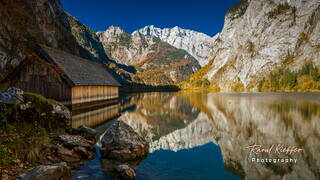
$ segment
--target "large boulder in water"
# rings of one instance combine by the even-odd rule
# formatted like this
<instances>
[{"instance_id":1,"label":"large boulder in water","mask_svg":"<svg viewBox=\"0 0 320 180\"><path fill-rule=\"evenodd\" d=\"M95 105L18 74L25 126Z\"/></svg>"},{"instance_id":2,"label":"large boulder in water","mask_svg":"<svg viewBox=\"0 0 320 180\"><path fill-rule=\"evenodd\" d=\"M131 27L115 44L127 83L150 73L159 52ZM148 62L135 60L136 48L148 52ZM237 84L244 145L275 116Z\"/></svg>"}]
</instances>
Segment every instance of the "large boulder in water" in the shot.
<instances>
[{"instance_id":1,"label":"large boulder in water","mask_svg":"<svg viewBox=\"0 0 320 180\"><path fill-rule=\"evenodd\" d=\"M122 121L116 120L109 125L104 135L101 140L102 147L101 150L102 157L119 161L130 161L145 158L149 151L149 146L147 142L141 137L128 125Z\"/></svg>"},{"instance_id":2,"label":"large boulder in water","mask_svg":"<svg viewBox=\"0 0 320 180\"><path fill-rule=\"evenodd\" d=\"M71 178L71 168L67 166L68 165L64 162L62 163L60 163L52 165L42 165L35 168L30 171L26 176L21 179L25 180L58 180L56 179L63 180L70 180Z\"/></svg>"}]
</instances>

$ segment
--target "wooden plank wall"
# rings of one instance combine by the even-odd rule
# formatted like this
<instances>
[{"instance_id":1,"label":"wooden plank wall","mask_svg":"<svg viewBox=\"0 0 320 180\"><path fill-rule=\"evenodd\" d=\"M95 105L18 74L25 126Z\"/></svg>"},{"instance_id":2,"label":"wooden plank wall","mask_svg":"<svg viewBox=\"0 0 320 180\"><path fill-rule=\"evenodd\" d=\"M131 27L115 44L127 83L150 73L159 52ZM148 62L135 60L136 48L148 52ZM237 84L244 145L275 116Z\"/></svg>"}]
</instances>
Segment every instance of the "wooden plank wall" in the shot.
<instances>
[{"instance_id":1,"label":"wooden plank wall","mask_svg":"<svg viewBox=\"0 0 320 180\"><path fill-rule=\"evenodd\" d=\"M76 86L72 88L72 104L89 103L87 102L101 101L114 99L118 98L118 87L116 86Z\"/></svg>"},{"instance_id":2,"label":"wooden plank wall","mask_svg":"<svg viewBox=\"0 0 320 180\"><path fill-rule=\"evenodd\" d=\"M18 75L12 80L11 85L15 87L20 88L25 91L40 94L48 98L56 100L66 104L76 104L92 102L99 101L109 100L118 98L118 92L119 88L116 86L79 86L71 87L67 84L56 74L49 70L49 68L39 63L35 62L28 65L20 71Z\"/></svg>"},{"instance_id":3,"label":"wooden plank wall","mask_svg":"<svg viewBox=\"0 0 320 180\"><path fill-rule=\"evenodd\" d=\"M71 102L71 88L62 80L56 75L58 74L53 74L48 68L40 64L35 62L35 63L30 64L22 70L19 73L12 82L12 86L19 88L25 91L40 94L48 98L56 100L62 102Z\"/></svg>"}]
</instances>

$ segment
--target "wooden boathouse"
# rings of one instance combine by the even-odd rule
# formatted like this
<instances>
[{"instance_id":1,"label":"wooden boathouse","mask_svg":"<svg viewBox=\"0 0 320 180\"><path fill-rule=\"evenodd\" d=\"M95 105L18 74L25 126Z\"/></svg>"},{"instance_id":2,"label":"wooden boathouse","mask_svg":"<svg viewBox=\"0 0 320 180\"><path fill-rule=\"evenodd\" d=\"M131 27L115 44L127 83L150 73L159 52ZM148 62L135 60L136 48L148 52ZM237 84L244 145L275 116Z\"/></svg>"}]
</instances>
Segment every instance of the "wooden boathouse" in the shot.
<instances>
[{"instance_id":1,"label":"wooden boathouse","mask_svg":"<svg viewBox=\"0 0 320 180\"><path fill-rule=\"evenodd\" d=\"M100 101L104 101L117 99L120 85L102 64L96 63L62 51L41 45L37 47L37 56L31 56L26 58L6 79L10 86L16 87L28 92L38 93L48 98L54 99L66 104L78 104L95 102Z\"/></svg>"}]
</instances>

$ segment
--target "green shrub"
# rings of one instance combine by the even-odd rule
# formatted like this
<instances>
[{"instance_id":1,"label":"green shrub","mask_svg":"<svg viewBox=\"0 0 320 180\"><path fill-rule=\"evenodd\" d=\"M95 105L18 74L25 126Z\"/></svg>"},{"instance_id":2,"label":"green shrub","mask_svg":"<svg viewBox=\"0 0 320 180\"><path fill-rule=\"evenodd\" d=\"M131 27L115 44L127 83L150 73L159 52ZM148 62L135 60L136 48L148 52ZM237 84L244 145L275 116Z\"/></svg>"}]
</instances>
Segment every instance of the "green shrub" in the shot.
<instances>
[{"instance_id":1,"label":"green shrub","mask_svg":"<svg viewBox=\"0 0 320 180\"><path fill-rule=\"evenodd\" d=\"M255 46L253 42L249 40L247 42L248 47L248 51L252 53L256 52L255 51Z\"/></svg>"},{"instance_id":2,"label":"green shrub","mask_svg":"<svg viewBox=\"0 0 320 180\"><path fill-rule=\"evenodd\" d=\"M2 145L2 141L1 143L0 141L0 165L4 165L6 166L11 163L12 159L13 159L10 155L8 151L8 148L6 146ZM0 140L1 141L1 138Z\"/></svg>"},{"instance_id":3,"label":"green shrub","mask_svg":"<svg viewBox=\"0 0 320 180\"><path fill-rule=\"evenodd\" d=\"M32 93L26 92L24 94L24 98L25 102L32 102L32 107L20 113L18 113L19 117L17 120L18 123L21 120L26 123L32 123L35 125L39 125L46 128L46 129L51 130L58 128L67 128L70 124L69 120L62 116L57 114L53 114L52 112L53 108L53 105L59 105L62 109L63 110L68 110L65 106L52 99L48 99L40 95Z\"/></svg>"},{"instance_id":4,"label":"green shrub","mask_svg":"<svg viewBox=\"0 0 320 180\"><path fill-rule=\"evenodd\" d=\"M25 92L24 97L25 102L31 102L31 107L25 110L21 110L20 104L9 105L0 103L0 127L6 127L10 121L10 123L30 123L36 126L41 126L46 128L49 130L53 130L57 128L67 128L70 124L69 119L68 119L62 115L52 113L53 105L59 105L63 110L67 110L67 108L61 104L51 99L47 99L41 95Z\"/></svg>"},{"instance_id":5,"label":"green shrub","mask_svg":"<svg viewBox=\"0 0 320 180\"><path fill-rule=\"evenodd\" d=\"M123 32L125 33L122 33L119 37L119 44L123 46L129 47L132 41L131 36L127 33Z\"/></svg>"},{"instance_id":6,"label":"green shrub","mask_svg":"<svg viewBox=\"0 0 320 180\"><path fill-rule=\"evenodd\" d=\"M259 81L258 86L258 90L260 93L263 89L262 88L265 81L265 79L262 79L264 80Z\"/></svg>"},{"instance_id":7,"label":"green shrub","mask_svg":"<svg viewBox=\"0 0 320 180\"><path fill-rule=\"evenodd\" d=\"M273 10L269 12L267 16L268 16L269 19L276 19L278 16L287 12L290 11L293 13L291 14L295 14L296 10L296 8L291 6L287 3L283 3L285 4L280 4Z\"/></svg>"},{"instance_id":8,"label":"green shrub","mask_svg":"<svg viewBox=\"0 0 320 180\"><path fill-rule=\"evenodd\" d=\"M261 91L297 91L301 92L310 91L319 91L320 89L320 76L319 69L316 67L311 63L307 63L301 67L298 71L293 71L286 69L271 73L269 76L261 80L258 85L258 90Z\"/></svg>"},{"instance_id":9,"label":"green shrub","mask_svg":"<svg viewBox=\"0 0 320 180\"><path fill-rule=\"evenodd\" d=\"M231 89L233 92L243 92L245 90L244 85L241 81L240 78L237 78L233 85Z\"/></svg>"},{"instance_id":10,"label":"green shrub","mask_svg":"<svg viewBox=\"0 0 320 180\"><path fill-rule=\"evenodd\" d=\"M7 124L7 120L8 112L7 108L5 104L0 103L0 127L2 127L6 125Z\"/></svg>"},{"instance_id":11,"label":"green shrub","mask_svg":"<svg viewBox=\"0 0 320 180\"><path fill-rule=\"evenodd\" d=\"M209 81L206 79L199 79L201 80L197 80L195 83L196 88L197 87L208 88L210 85L210 81Z\"/></svg>"},{"instance_id":12,"label":"green shrub","mask_svg":"<svg viewBox=\"0 0 320 180\"><path fill-rule=\"evenodd\" d=\"M275 90L279 89L280 85L279 84L280 74L278 73L272 73L270 79L270 85L271 89L275 91Z\"/></svg>"},{"instance_id":13,"label":"green shrub","mask_svg":"<svg viewBox=\"0 0 320 180\"><path fill-rule=\"evenodd\" d=\"M232 6L227 10L227 14L231 16L233 18L231 19L236 19L243 16L245 13L249 4L248 0L239 0L241 1Z\"/></svg>"},{"instance_id":14,"label":"green shrub","mask_svg":"<svg viewBox=\"0 0 320 180\"><path fill-rule=\"evenodd\" d=\"M42 149L51 142L46 130L39 126L35 126L31 124L21 123L11 123L9 128L0 128L1 133L9 134L9 136L3 137L0 136L0 166L7 166L11 164L13 160L18 159L29 162L30 163L34 163L35 161L46 157L41 155L43 153Z\"/></svg>"},{"instance_id":15,"label":"green shrub","mask_svg":"<svg viewBox=\"0 0 320 180\"><path fill-rule=\"evenodd\" d=\"M17 105L8 105L1 103L0 104L0 128L7 128L8 124L10 120L10 118L15 118L17 113L17 109L18 109Z\"/></svg>"},{"instance_id":16,"label":"green shrub","mask_svg":"<svg viewBox=\"0 0 320 180\"><path fill-rule=\"evenodd\" d=\"M304 65L299 72L300 77L301 76L306 75L308 75L313 78L314 81L319 81L320 79L320 75L318 70L313 64L309 63L308 63Z\"/></svg>"},{"instance_id":17,"label":"green shrub","mask_svg":"<svg viewBox=\"0 0 320 180\"><path fill-rule=\"evenodd\" d=\"M283 63L286 65L287 65L293 62L295 57L294 55L293 55L289 52L288 52L284 59Z\"/></svg>"},{"instance_id":18,"label":"green shrub","mask_svg":"<svg viewBox=\"0 0 320 180\"><path fill-rule=\"evenodd\" d=\"M297 74L288 70L285 70L282 75L282 78L280 86L283 87L287 88L286 87L292 88L297 85Z\"/></svg>"}]
</instances>

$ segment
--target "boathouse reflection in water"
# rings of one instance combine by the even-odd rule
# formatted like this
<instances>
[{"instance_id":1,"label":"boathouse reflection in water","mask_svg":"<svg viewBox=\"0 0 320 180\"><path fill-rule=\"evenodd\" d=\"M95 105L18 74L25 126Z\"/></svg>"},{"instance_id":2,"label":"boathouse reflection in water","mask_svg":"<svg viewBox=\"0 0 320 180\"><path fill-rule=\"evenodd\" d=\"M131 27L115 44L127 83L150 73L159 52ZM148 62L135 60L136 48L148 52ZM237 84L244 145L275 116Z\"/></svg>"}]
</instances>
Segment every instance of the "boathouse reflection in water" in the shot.
<instances>
[{"instance_id":1,"label":"boathouse reflection in water","mask_svg":"<svg viewBox=\"0 0 320 180\"><path fill-rule=\"evenodd\" d=\"M88 109L84 109L81 111L72 111L74 112L72 116L72 127L75 128L81 126L79 125L84 125L90 127L95 127L103 123L108 120L115 118L119 116L119 104L115 104L113 105L109 105L101 107L101 106L94 109L92 108Z\"/></svg>"}]
</instances>

